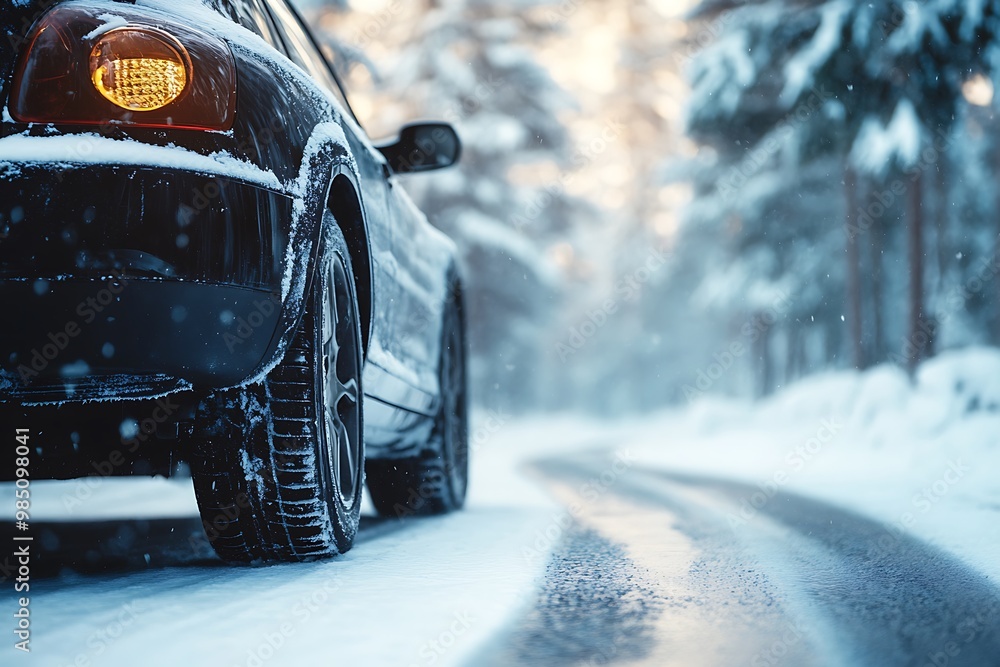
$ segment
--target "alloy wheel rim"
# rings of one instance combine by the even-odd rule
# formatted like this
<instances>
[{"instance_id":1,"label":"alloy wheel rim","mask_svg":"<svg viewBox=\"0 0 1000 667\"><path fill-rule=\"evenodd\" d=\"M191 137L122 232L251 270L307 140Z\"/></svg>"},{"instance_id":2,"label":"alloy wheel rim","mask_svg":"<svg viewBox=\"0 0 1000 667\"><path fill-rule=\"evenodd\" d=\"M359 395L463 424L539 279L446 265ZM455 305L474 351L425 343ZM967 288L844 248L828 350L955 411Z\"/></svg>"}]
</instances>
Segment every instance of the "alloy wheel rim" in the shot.
<instances>
[{"instance_id":1,"label":"alloy wheel rim","mask_svg":"<svg viewBox=\"0 0 1000 667\"><path fill-rule=\"evenodd\" d=\"M353 508L361 482L359 460L361 455L359 371L358 342L346 267L340 255L336 255L329 272L324 298L322 342L323 376L323 391L322 402L326 441L329 454L329 464L335 486L346 508Z\"/></svg>"}]
</instances>

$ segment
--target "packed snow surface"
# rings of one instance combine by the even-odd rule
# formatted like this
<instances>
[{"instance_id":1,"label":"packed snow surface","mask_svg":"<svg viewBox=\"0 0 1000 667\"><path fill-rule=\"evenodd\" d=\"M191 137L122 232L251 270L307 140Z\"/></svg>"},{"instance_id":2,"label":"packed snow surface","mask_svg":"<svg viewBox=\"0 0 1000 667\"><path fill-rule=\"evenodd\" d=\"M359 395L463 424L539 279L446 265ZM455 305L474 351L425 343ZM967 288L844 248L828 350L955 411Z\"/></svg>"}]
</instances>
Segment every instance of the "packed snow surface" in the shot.
<instances>
[{"instance_id":1,"label":"packed snow surface","mask_svg":"<svg viewBox=\"0 0 1000 667\"><path fill-rule=\"evenodd\" d=\"M549 550L558 539L565 515L521 469L524 462L594 450L618 451L636 466L747 482L756 489L731 516L734 531L754 524L755 513L779 491L813 497L883 522L888 536L908 534L946 549L990 577L1000 577L1000 543L994 530L1000 503L1000 350L973 349L944 355L923 365L913 382L897 367L879 367L864 373L834 372L805 380L761 403L701 398L690 405L647 418L602 423L571 415L517 421L503 412L479 412L472 431L473 465L469 506L462 513L420 521L380 524L344 556L317 563L249 568L193 566L99 576L71 575L32 583L33 643L48 665L72 664L82 656L92 665L131 666L140 654L144 665L177 665L198 654L200 663L233 666L318 664L315 657L335 654L343 664L463 665L524 610L537 584ZM187 480L116 480L35 483L33 521L192 516L197 508ZM9 643L0 649L4 664L13 658ZM12 488L3 488L13 508Z\"/></svg>"}]
</instances>

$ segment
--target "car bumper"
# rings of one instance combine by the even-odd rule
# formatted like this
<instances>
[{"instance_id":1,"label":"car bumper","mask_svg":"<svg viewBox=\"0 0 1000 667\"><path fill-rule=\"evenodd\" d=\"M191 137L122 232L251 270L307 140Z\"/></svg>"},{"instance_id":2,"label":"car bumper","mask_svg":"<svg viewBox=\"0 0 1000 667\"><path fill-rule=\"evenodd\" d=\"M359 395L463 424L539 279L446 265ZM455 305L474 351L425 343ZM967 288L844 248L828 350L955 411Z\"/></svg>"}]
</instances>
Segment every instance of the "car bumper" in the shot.
<instances>
[{"instance_id":1,"label":"car bumper","mask_svg":"<svg viewBox=\"0 0 1000 667\"><path fill-rule=\"evenodd\" d=\"M24 401L89 400L111 394L140 398L162 393L164 388L191 386L223 387L238 384L257 370L275 346L281 313L280 285L292 211L292 198L257 185L184 171L121 166L57 169L25 166L0 177L0 301L11 316L0 330L0 360L4 373L0 396Z\"/></svg>"}]
</instances>

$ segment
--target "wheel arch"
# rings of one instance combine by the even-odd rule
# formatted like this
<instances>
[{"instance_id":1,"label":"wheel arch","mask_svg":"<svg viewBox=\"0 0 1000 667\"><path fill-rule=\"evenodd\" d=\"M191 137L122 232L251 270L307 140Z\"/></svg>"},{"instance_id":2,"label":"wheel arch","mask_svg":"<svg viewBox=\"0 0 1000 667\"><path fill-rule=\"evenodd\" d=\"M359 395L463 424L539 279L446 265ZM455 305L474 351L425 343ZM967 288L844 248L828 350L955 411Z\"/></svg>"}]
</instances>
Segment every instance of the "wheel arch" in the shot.
<instances>
[{"instance_id":1,"label":"wheel arch","mask_svg":"<svg viewBox=\"0 0 1000 667\"><path fill-rule=\"evenodd\" d=\"M343 233L351 256L358 300L358 308L361 320L362 347L366 356L371 334L372 318L373 284L371 250L366 222L360 196L354 182L343 171L333 174L326 200L326 208L333 216Z\"/></svg>"},{"instance_id":2,"label":"wheel arch","mask_svg":"<svg viewBox=\"0 0 1000 667\"><path fill-rule=\"evenodd\" d=\"M305 310L305 298L316 276L316 262L326 212L331 214L344 234L354 269L362 334L363 353L366 357L372 332L374 299L373 263L365 205L356 164L346 143L317 130L306 149L300 169L297 188L300 198L294 208L285 260L286 276L281 289L282 308L268 350L261 361L239 384L244 385L262 381L281 360L288 343ZM306 268L302 271L288 269L295 266ZM211 387L223 390L234 385Z\"/></svg>"}]
</instances>

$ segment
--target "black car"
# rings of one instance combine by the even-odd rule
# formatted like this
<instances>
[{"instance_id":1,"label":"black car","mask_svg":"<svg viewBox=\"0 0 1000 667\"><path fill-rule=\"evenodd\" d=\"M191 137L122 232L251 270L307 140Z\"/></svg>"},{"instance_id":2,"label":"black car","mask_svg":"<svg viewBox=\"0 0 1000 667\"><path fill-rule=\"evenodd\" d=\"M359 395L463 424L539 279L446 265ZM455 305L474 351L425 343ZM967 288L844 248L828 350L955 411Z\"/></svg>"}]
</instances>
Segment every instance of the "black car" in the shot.
<instances>
[{"instance_id":1,"label":"black car","mask_svg":"<svg viewBox=\"0 0 1000 667\"><path fill-rule=\"evenodd\" d=\"M0 299L5 317L0 333L3 480L191 473L204 525L216 552L227 561L304 560L349 550L357 530L365 476L377 510L391 516L447 512L463 505L467 483L468 449L462 290L453 242L432 227L400 187L394 174L438 169L456 162L461 148L453 128L441 123L411 124L390 144L374 147L352 114L337 76L299 16L285 0L0 0Z\"/></svg>"}]
</instances>

